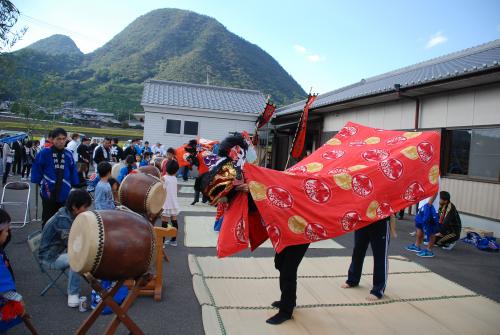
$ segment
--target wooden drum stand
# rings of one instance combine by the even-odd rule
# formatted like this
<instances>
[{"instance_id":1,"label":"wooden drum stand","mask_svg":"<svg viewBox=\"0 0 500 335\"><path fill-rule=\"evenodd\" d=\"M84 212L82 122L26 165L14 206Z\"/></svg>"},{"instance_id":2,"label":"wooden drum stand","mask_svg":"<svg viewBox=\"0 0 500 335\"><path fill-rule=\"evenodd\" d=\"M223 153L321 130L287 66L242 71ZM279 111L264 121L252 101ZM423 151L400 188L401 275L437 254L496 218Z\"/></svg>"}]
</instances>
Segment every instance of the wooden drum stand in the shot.
<instances>
[{"instance_id":1,"label":"wooden drum stand","mask_svg":"<svg viewBox=\"0 0 500 335\"><path fill-rule=\"evenodd\" d=\"M138 296L141 289L150 280L151 276L150 274L145 274L135 281L134 285L121 305L118 305L113 298L120 287L124 284L124 280L117 281L115 285L108 291L101 286L98 280L89 273L85 273L84 276L94 290L103 298L97 306L76 332L75 334L80 335L86 334L101 314L104 308L107 306L116 314L103 334L110 335L115 333L121 321L133 335L145 335L142 331L132 319L127 314L128 309L129 309Z\"/></svg>"},{"instance_id":2,"label":"wooden drum stand","mask_svg":"<svg viewBox=\"0 0 500 335\"><path fill-rule=\"evenodd\" d=\"M177 236L177 229L172 227L167 228L159 227L153 227L155 234L156 254L155 275L148 281L146 285L139 290L139 296L153 296L155 301L161 301L162 297L163 279L163 258L169 263L169 258L163 248L163 242L165 238L169 238ZM133 287L135 281L129 280L124 283L130 288Z\"/></svg>"}]
</instances>

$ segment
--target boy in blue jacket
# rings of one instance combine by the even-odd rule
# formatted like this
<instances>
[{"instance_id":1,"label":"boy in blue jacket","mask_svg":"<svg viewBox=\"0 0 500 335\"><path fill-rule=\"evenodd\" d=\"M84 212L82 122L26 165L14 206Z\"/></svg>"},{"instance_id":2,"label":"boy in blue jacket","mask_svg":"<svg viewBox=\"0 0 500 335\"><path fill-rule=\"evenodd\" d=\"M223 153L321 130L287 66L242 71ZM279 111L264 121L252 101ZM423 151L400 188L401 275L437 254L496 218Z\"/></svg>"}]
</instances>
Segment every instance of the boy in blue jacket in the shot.
<instances>
[{"instance_id":1,"label":"boy in blue jacket","mask_svg":"<svg viewBox=\"0 0 500 335\"><path fill-rule=\"evenodd\" d=\"M64 204L72 187L77 187L80 183L76 163L71 152L65 149L65 144L67 136L67 132L61 128L57 128L52 131L53 139L53 143L52 147L44 149L37 154L32 169L31 182L40 185L40 193L42 200L42 229L45 224Z\"/></svg>"}]
</instances>

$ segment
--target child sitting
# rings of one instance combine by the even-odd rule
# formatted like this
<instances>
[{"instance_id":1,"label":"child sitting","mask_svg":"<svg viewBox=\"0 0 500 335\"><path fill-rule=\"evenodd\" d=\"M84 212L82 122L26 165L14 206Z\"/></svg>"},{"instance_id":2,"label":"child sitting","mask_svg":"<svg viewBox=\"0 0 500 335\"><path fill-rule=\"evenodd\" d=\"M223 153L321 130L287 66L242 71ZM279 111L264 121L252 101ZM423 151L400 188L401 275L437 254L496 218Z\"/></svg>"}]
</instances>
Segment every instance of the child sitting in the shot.
<instances>
[{"instance_id":1,"label":"child sitting","mask_svg":"<svg viewBox=\"0 0 500 335\"><path fill-rule=\"evenodd\" d=\"M172 160L168 162L166 169L168 174L162 177L167 195L165 202L163 206L163 211L161 219L162 221L162 227L166 228L170 219L173 227L178 229L177 216L179 212L179 206L177 196L177 180L176 175L179 169L179 166L176 160ZM173 246L177 246L176 237L172 237L171 240L167 240L164 242L164 246L169 245Z\"/></svg>"},{"instance_id":2,"label":"child sitting","mask_svg":"<svg viewBox=\"0 0 500 335\"><path fill-rule=\"evenodd\" d=\"M96 210L100 210L115 209L115 205L112 190L109 182L108 181L111 176L111 171L112 167L109 162L104 161L99 163L97 169L100 179L95 189L95 198L94 202Z\"/></svg>"},{"instance_id":3,"label":"child sitting","mask_svg":"<svg viewBox=\"0 0 500 335\"><path fill-rule=\"evenodd\" d=\"M142 155L138 154L137 153L135 157L136 163L135 162L136 168L143 166L142 163L143 162Z\"/></svg>"},{"instance_id":4,"label":"child sitting","mask_svg":"<svg viewBox=\"0 0 500 335\"><path fill-rule=\"evenodd\" d=\"M118 183L122 183L124 178L134 170L137 168L137 167L135 163L135 159L133 155L128 155L125 160L126 166L121 168L118 178Z\"/></svg>"},{"instance_id":5,"label":"child sitting","mask_svg":"<svg viewBox=\"0 0 500 335\"><path fill-rule=\"evenodd\" d=\"M14 326L22 322L21 318L25 313L21 295L17 292L13 272L6 254L4 250L10 239L10 225L11 219L8 213L4 210L0 208L0 333L3 333Z\"/></svg>"},{"instance_id":6,"label":"child sitting","mask_svg":"<svg viewBox=\"0 0 500 335\"><path fill-rule=\"evenodd\" d=\"M149 165L151 161L152 153L150 152L146 152L144 153L144 157L141 161L140 166L145 166Z\"/></svg>"},{"instance_id":7,"label":"child sitting","mask_svg":"<svg viewBox=\"0 0 500 335\"><path fill-rule=\"evenodd\" d=\"M74 189L69 194L65 206L60 209L57 213L48 220L43 229L38 255L42 263L50 269L61 270L68 269L68 306L73 308L79 306L80 279L80 275L72 271L69 265L69 261L67 252L69 232L75 217L79 214L88 210L92 203L92 199L87 191L79 189Z\"/></svg>"}]
</instances>

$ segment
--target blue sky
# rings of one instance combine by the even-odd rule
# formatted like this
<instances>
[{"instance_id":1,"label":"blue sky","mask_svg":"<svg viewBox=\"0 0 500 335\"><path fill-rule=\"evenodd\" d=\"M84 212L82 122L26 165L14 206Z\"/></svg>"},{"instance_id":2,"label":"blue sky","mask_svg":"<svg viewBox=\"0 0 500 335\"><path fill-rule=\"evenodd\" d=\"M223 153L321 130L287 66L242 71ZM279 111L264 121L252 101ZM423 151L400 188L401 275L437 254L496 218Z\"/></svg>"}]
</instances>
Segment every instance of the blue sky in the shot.
<instances>
[{"instance_id":1,"label":"blue sky","mask_svg":"<svg viewBox=\"0 0 500 335\"><path fill-rule=\"evenodd\" d=\"M137 17L157 8L178 8L187 9L216 18L232 32L259 46L276 59L297 81L308 92L311 86L316 93L324 93L375 75L500 38L500 0L368 1L300 0L286 1L184 0L84 0L47 0L41 1L13 0L23 14L17 26L28 26L27 34L12 50L19 49L37 40L57 33L69 35L83 52L87 53L101 46L122 30Z\"/></svg>"}]
</instances>

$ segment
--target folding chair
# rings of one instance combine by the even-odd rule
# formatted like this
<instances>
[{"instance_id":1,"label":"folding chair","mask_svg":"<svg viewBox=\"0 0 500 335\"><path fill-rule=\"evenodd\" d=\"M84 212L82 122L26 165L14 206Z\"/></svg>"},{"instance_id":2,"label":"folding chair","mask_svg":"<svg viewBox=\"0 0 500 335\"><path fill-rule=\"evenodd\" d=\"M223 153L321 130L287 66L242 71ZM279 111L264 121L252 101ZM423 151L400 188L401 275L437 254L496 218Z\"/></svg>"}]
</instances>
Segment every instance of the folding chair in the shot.
<instances>
[{"instance_id":1,"label":"folding chair","mask_svg":"<svg viewBox=\"0 0 500 335\"><path fill-rule=\"evenodd\" d=\"M66 270L60 270L55 277L48 272L44 265L40 260L38 256L38 252L41 240L42 235L42 231L40 230L29 235L27 241L29 247L35 260L39 267L41 272L45 274L50 280L50 283L41 291L40 295L43 296L47 291L53 287L57 288L63 295L67 295L65 291L56 283L63 275L67 277ZM57 269L53 271L58 271Z\"/></svg>"},{"instance_id":2,"label":"folding chair","mask_svg":"<svg viewBox=\"0 0 500 335\"><path fill-rule=\"evenodd\" d=\"M31 191L31 187L29 183L25 182L8 182L3 188L2 196L0 202L0 207L5 208L5 205L10 206L25 206L24 221L11 221L11 228L22 228L31 221L31 215L29 203ZM27 196L25 201L5 201L6 190L15 191L23 191L27 190Z\"/></svg>"}]
</instances>

